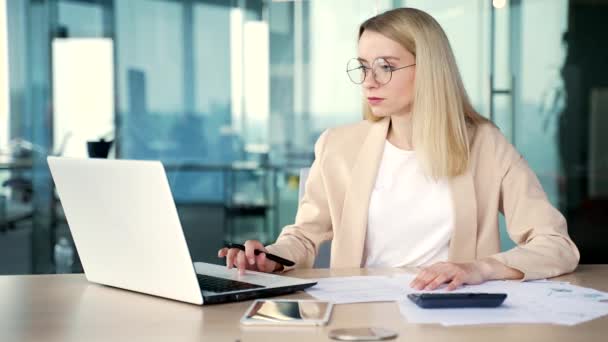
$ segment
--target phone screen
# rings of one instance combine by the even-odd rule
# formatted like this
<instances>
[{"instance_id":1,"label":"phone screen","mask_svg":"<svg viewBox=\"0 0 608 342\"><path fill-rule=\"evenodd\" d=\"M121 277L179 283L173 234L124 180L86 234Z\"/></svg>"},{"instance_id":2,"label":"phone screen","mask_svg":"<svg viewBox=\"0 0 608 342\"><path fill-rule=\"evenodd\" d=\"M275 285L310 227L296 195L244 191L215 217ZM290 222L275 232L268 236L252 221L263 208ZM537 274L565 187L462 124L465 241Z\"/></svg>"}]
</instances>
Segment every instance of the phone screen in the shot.
<instances>
[{"instance_id":1,"label":"phone screen","mask_svg":"<svg viewBox=\"0 0 608 342\"><path fill-rule=\"evenodd\" d=\"M331 306L329 302L317 301L292 301L270 300L261 300L255 302L245 316L246 320L250 321L285 323L307 322L305 321L315 322L322 321L326 319Z\"/></svg>"}]
</instances>

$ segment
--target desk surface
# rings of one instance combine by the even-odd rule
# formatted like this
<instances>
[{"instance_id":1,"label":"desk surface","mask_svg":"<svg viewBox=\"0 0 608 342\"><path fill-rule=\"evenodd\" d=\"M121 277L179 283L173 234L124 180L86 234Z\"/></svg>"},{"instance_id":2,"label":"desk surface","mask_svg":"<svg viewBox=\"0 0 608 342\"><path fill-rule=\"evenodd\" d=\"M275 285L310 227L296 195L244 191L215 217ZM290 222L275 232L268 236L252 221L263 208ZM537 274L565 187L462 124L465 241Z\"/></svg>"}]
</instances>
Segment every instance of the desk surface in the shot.
<instances>
[{"instance_id":1,"label":"desk surface","mask_svg":"<svg viewBox=\"0 0 608 342\"><path fill-rule=\"evenodd\" d=\"M608 334L608 316L572 327L545 325L493 325L466 327L443 327L439 325L409 324L400 314L397 304L393 302L339 305L335 306L330 324L326 327L300 328L242 328L238 321L251 302L243 302L201 307L88 283L82 275L32 275L28 276L0 276L0 341L228 341L232 342L265 341L330 341L327 334L332 328L370 326L384 327L399 331L399 341L503 341L606 341ZM582 265L575 273L557 278L608 292L608 265ZM290 275L305 278L336 276L389 274L406 271L401 269L333 269L294 270ZM308 294L300 292L284 298L309 298Z\"/></svg>"}]
</instances>

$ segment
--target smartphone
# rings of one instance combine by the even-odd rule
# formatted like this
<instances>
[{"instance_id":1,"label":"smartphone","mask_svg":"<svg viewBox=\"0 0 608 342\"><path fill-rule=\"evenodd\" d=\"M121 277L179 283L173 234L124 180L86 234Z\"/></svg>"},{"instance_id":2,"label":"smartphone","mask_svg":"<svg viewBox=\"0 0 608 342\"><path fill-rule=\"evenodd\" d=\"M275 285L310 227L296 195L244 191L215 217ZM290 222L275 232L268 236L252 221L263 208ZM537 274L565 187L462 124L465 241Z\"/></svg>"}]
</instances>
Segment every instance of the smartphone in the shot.
<instances>
[{"instance_id":1,"label":"smartphone","mask_svg":"<svg viewBox=\"0 0 608 342\"><path fill-rule=\"evenodd\" d=\"M408 295L409 299L422 308L485 308L498 307L503 303L507 296L505 293L413 293Z\"/></svg>"},{"instance_id":2,"label":"smartphone","mask_svg":"<svg viewBox=\"0 0 608 342\"><path fill-rule=\"evenodd\" d=\"M317 326L327 324L333 308L333 304L327 301L311 300L289 300L279 299L275 300L267 299L258 299L253 302L241 319L241 324L246 325L263 325L267 326L271 325L280 326L286 325L309 326Z\"/></svg>"}]
</instances>

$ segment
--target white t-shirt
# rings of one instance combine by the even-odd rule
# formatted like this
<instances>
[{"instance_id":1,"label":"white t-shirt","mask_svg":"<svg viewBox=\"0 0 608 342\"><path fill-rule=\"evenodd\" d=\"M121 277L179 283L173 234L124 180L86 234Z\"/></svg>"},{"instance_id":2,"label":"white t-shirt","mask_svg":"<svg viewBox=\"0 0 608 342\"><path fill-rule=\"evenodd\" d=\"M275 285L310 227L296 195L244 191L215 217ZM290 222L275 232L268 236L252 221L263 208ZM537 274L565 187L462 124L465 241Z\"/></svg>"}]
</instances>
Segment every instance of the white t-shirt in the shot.
<instances>
[{"instance_id":1,"label":"white t-shirt","mask_svg":"<svg viewBox=\"0 0 608 342\"><path fill-rule=\"evenodd\" d=\"M453 206L448 180L435 181L425 175L413 151L402 150L386 141L374 188L370 199L364 255L364 266L369 267L393 267L408 266L412 267L425 266L441 261L447 261L450 238L453 230Z\"/></svg>"}]
</instances>

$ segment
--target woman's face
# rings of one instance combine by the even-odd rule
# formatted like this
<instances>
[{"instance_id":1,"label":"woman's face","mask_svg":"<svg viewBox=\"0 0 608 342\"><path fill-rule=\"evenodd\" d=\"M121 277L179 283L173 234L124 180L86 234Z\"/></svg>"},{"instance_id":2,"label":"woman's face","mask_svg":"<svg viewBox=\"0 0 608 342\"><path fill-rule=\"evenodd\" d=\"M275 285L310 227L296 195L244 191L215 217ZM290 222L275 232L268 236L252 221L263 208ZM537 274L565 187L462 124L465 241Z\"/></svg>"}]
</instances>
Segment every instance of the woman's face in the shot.
<instances>
[{"instance_id":1,"label":"woman's face","mask_svg":"<svg viewBox=\"0 0 608 342\"><path fill-rule=\"evenodd\" d=\"M362 84L363 94L375 116L381 117L393 115L403 115L411 112L413 97L415 77L415 65L397 70L393 70L416 63L414 55L396 42L376 32L367 30L360 36L358 47L358 57L362 65L367 68L373 67L377 70L382 70L376 73L376 80L371 69L367 69L365 78ZM381 74L390 76L388 83L383 84L388 78L382 78Z\"/></svg>"}]
</instances>

